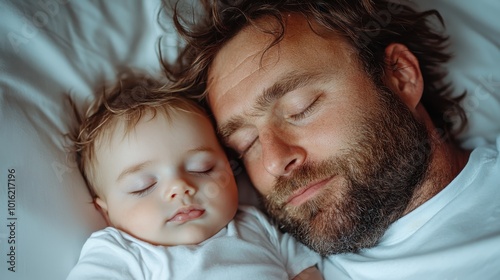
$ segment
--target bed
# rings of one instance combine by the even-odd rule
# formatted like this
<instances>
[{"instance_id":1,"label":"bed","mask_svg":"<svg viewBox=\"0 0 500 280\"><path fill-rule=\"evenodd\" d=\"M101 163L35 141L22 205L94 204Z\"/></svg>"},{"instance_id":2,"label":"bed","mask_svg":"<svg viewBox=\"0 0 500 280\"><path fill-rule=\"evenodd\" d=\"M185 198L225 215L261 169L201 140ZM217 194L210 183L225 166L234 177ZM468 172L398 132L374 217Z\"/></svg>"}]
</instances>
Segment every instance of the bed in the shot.
<instances>
[{"instance_id":1,"label":"bed","mask_svg":"<svg viewBox=\"0 0 500 280\"><path fill-rule=\"evenodd\" d=\"M78 109L83 110L95 97L94 91L104 84L113 82L118 72L126 68L133 68L154 76L161 75L157 49L158 39L162 36L162 51L168 60L175 58L179 41L167 16L160 12L160 0L96 0L92 1L46 0L2 1L0 3L0 238L0 279L64 279L78 258L81 247L90 233L105 226L104 221L92 205L82 177L76 165L74 156L66 150L68 142L64 135L76 127L76 118L69 101L73 99ZM447 66L450 72L448 79L454 83L457 93L467 90L469 94L463 102L469 121L469 126L460 136L461 145L469 149L493 141L500 133L500 24L498 20L500 2L496 0L483 0L474 3L466 0L414 0L421 9L436 8L442 13L447 27L446 31L451 37L451 50L456 56ZM252 193L245 178L241 177L243 198Z\"/></svg>"}]
</instances>

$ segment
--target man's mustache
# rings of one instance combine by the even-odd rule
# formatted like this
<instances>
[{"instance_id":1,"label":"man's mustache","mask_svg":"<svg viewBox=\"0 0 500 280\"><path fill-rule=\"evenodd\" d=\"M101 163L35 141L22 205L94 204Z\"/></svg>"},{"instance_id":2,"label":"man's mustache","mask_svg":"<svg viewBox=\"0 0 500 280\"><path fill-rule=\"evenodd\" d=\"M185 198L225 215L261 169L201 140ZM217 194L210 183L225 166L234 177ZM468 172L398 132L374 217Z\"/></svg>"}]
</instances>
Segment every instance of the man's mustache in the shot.
<instances>
[{"instance_id":1,"label":"man's mustache","mask_svg":"<svg viewBox=\"0 0 500 280\"><path fill-rule=\"evenodd\" d=\"M290 175L277 177L274 183L272 192L266 196L267 202L271 202L275 207L282 208L286 206L288 199L293 193L302 188L322 180L341 174L339 165L333 163L339 161L330 159L331 160L326 160L319 163L305 163L292 172Z\"/></svg>"}]
</instances>

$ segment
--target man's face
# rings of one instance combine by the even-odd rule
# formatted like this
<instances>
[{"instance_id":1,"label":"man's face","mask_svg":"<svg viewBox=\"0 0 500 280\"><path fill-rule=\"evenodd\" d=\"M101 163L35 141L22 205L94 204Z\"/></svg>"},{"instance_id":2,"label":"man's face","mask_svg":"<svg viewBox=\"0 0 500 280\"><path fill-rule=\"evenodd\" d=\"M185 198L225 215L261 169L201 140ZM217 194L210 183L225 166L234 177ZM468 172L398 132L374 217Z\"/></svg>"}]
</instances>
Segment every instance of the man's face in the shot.
<instances>
[{"instance_id":1,"label":"man's face","mask_svg":"<svg viewBox=\"0 0 500 280\"><path fill-rule=\"evenodd\" d=\"M208 82L209 102L225 143L240 154L253 184L263 196L267 210L288 231L295 235L298 239L323 255L341 252L354 252L362 248L373 246L388 226L404 212L414 191L426 173L429 153L425 127L416 121L402 102L391 92L377 88L362 69L352 48L340 37L333 35L319 36L311 30L308 23L301 16L291 15L288 19L286 36L278 45L264 51L273 38L252 27L246 28L220 50L210 69Z\"/></svg>"}]
</instances>

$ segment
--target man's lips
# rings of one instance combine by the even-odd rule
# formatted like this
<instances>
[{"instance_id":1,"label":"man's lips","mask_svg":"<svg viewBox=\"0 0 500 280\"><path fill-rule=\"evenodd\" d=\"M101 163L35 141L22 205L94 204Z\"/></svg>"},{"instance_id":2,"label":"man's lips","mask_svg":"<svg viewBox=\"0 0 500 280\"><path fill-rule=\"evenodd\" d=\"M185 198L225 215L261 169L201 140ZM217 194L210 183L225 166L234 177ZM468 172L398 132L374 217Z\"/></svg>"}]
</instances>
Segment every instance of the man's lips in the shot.
<instances>
[{"instance_id":1,"label":"man's lips","mask_svg":"<svg viewBox=\"0 0 500 280\"><path fill-rule=\"evenodd\" d=\"M179 208L173 216L166 221L169 222L173 222L182 223L199 218L201 216L206 212L203 208L195 206L185 206L187 207L183 207Z\"/></svg>"},{"instance_id":2,"label":"man's lips","mask_svg":"<svg viewBox=\"0 0 500 280\"><path fill-rule=\"evenodd\" d=\"M320 181L314 182L304 187L299 189L292 193L288 199L286 203L286 204L295 206L299 206L300 205L314 196L328 183L335 177L330 177Z\"/></svg>"}]
</instances>

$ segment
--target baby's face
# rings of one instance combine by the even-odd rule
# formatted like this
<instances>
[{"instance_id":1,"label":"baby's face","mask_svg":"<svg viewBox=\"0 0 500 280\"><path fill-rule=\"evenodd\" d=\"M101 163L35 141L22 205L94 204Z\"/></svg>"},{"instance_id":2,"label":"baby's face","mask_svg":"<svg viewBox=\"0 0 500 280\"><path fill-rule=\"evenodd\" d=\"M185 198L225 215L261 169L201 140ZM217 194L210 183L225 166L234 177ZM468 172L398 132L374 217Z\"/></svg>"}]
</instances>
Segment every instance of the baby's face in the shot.
<instances>
[{"instance_id":1,"label":"baby's face","mask_svg":"<svg viewBox=\"0 0 500 280\"><path fill-rule=\"evenodd\" d=\"M156 245L197 244L212 236L224 227L235 216L238 201L236 184L228 160L217 140L211 124L207 118L198 114L179 111L174 111L169 119L161 113L156 114L155 118L151 119L151 115L144 116L133 130L125 133L123 120L114 131L110 139L102 139L97 150L97 179L100 196L97 201L111 225L140 239Z\"/></svg>"}]
</instances>

